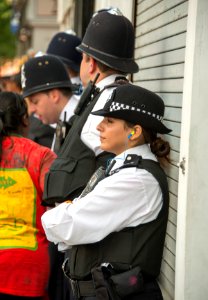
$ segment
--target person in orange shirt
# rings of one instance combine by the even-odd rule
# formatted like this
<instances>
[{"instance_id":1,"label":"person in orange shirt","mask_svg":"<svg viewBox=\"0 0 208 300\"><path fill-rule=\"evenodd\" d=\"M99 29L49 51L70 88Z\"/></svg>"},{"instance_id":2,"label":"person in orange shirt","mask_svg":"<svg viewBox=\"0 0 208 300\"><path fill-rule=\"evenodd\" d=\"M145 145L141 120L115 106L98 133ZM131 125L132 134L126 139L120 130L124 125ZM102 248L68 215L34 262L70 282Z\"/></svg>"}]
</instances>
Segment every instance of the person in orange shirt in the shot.
<instances>
[{"instance_id":1,"label":"person in orange shirt","mask_svg":"<svg viewBox=\"0 0 208 300\"><path fill-rule=\"evenodd\" d=\"M56 156L49 148L41 146L33 141L26 138L29 124L28 119L27 106L25 101L21 95L11 92L1 92L0 95L0 299L34 299L43 300L47 295L47 289L50 267L48 248L48 242L42 227L40 219L42 215L47 209L41 204L45 175Z\"/></svg>"}]
</instances>

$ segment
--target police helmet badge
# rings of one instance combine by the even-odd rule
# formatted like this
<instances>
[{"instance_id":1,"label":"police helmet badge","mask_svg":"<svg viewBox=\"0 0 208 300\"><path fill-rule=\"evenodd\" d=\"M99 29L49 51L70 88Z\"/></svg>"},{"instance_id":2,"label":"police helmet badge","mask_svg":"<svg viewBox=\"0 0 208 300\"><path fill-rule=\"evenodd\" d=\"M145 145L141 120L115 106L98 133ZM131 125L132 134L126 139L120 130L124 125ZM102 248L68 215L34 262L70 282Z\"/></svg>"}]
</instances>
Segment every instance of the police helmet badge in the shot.
<instances>
[{"instance_id":1,"label":"police helmet badge","mask_svg":"<svg viewBox=\"0 0 208 300\"><path fill-rule=\"evenodd\" d=\"M26 81L25 70L25 66L23 65L21 69L21 82L22 88L25 88L26 86Z\"/></svg>"}]
</instances>

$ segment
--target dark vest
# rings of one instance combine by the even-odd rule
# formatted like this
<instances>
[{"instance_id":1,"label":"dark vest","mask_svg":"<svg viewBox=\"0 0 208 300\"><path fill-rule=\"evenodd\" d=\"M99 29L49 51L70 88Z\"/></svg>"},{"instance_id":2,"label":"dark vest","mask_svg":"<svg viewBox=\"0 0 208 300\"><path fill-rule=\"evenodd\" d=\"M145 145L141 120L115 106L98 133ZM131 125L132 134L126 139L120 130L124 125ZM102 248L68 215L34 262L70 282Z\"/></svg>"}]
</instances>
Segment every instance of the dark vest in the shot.
<instances>
[{"instance_id":1,"label":"dark vest","mask_svg":"<svg viewBox=\"0 0 208 300\"><path fill-rule=\"evenodd\" d=\"M99 267L102 263L108 263L112 264L114 268L120 271L125 271L139 265L146 277L154 278L158 276L160 271L162 256L167 224L168 216L169 196L167 180L164 172L158 163L151 160L143 160L137 156L139 159L137 162L137 167L145 169L153 175L159 183L163 194L163 206L158 216L155 220L145 224L142 224L136 227L126 228L119 232L113 232L101 241L96 243L84 245L73 246L71 250L69 262L71 278L79 280L85 279L89 277L91 269L95 267ZM127 167L135 166L130 164ZM129 198L129 203L132 201Z\"/></svg>"},{"instance_id":2,"label":"dark vest","mask_svg":"<svg viewBox=\"0 0 208 300\"><path fill-rule=\"evenodd\" d=\"M84 110L80 116L74 116L72 126L58 154L58 156L51 166L49 171L46 175L44 187L43 201L49 205L55 202L62 202L68 199L73 199L79 195L96 169L102 165L106 166L107 161L115 155L105 152L96 158L94 152L83 143L80 136L82 129L87 119L98 99L101 94L97 94ZM113 84L105 87L106 88L116 86L124 83L124 81L117 81Z\"/></svg>"}]
</instances>

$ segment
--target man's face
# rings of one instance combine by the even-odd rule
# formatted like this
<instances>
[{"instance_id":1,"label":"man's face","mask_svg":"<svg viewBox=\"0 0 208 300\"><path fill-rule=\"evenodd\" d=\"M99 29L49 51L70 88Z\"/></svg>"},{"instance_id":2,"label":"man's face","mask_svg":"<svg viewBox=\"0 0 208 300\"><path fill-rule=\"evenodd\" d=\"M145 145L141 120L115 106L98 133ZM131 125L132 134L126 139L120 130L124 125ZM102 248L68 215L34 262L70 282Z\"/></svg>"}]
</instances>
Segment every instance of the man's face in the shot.
<instances>
[{"instance_id":1,"label":"man's face","mask_svg":"<svg viewBox=\"0 0 208 300\"><path fill-rule=\"evenodd\" d=\"M30 113L35 113L42 122L44 124L50 124L57 123L59 119L59 112L57 108L56 101L53 96L53 91L48 91L50 92L42 92L36 93L28 97L28 104Z\"/></svg>"}]
</instances>

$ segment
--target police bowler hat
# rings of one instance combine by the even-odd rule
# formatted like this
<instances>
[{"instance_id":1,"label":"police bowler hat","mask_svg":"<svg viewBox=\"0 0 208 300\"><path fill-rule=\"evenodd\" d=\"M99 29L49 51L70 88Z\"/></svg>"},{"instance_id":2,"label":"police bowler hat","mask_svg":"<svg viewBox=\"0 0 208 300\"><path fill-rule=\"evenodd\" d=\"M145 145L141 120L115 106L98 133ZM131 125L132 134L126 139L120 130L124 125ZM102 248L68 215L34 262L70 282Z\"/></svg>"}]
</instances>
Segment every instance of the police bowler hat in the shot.
<instances>
[{"instance_id":1,"label":"police bowler hat","mask_svg":"<svg viewBox=\"0 0 208 300\"><path fill-rule=\"evenodd\" d=\"M70 79L66 68L62 61L56 57L47 55L42 56L34 57L30 59L22 66L21 73L21 81L23 93L23 97L26 97L38 92L39 92L55 88L68 88L72 90L73 86Z\"/></svg>"},{"instance_id":2,"label":"police bowler hat","mask_svg":"<svg viewBox=\"0 0 208 300\"><path fill-rule=\"evenodd\" d=\"M122 15L113 14L107 11L101 11L92 18L87 28L81 44L76 48L81 52L85 53L113 69L120 71L124 73L135 73L139 70L138 66L135 62L133 57L134 53L134 30L131 22L127 18Z\"/></svg>"},{"instance_id":3,"label":"police bowler hat","mask_svg":"<svg viewBox=\"0 0 208 300\"><path fill-rule=\"evenodd\" d=\"M138 86L130 84L125 84L116 88L113 92L103 108L103 109L96 111L92 112L93 115L104 116L121 119L134 124L139 124L144 128L149 129L156 133L166 134L172 131L166 127L162 122L165 108L163 100L156 94L148 90Z\"/></svg>"},{"instance_id":4,"label":"police bowler hat","mask_svg":"<svg viewBox=\"0 0 208 300\"><path fill-rule=\"evenodd\" d=\"M69 67L76 72L79 72L81 60L82 60L81 54L76 50L76 47L81 43L81 39L75 35L64 32L60 32L56 34L55 34L51 40L48 46L46 53L52 55L54 55L61 59L63 63L67 65Z\"/></svg>"}]
</instances>

